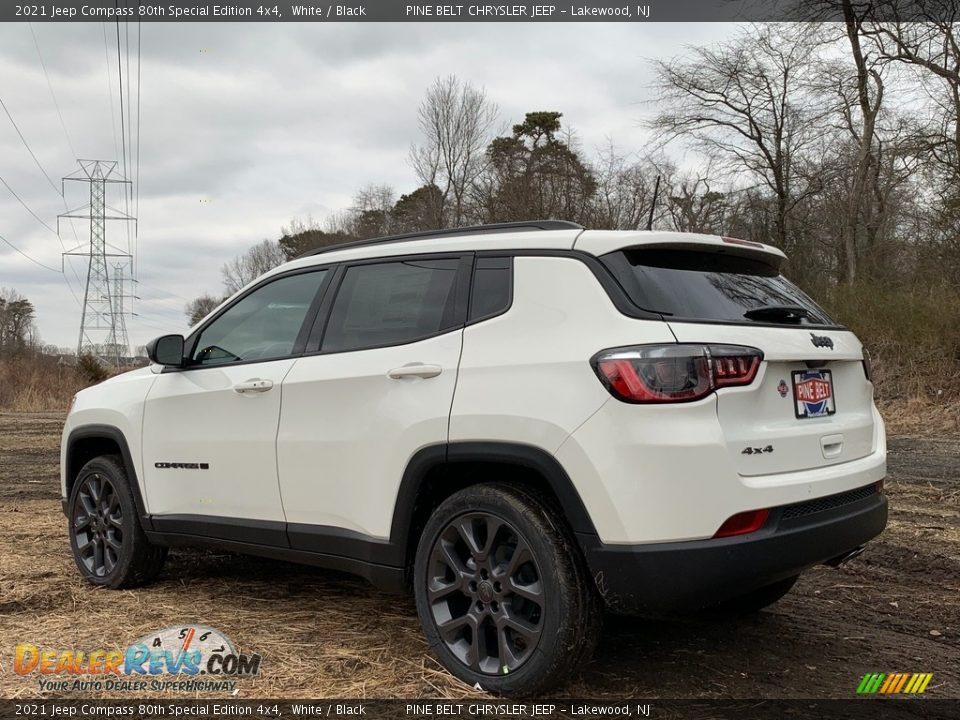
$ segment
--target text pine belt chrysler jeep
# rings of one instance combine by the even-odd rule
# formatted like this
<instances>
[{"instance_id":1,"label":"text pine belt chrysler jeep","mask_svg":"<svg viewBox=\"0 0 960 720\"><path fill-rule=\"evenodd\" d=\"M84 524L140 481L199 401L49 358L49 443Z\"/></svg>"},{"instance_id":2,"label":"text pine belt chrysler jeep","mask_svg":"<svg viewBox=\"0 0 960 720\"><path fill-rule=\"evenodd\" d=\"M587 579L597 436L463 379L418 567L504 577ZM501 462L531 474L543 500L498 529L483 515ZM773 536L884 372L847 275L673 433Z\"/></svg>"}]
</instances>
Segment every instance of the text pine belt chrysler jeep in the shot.
<instances>
[{"instance_id":1,"label":"text pine belt chrysler jeep","mask_svg":"<svg viewBox=\"0 0 960 720\"><path fill-rule=\"evenodd\" d=\"M586 230L566 221L536 221L437 231L362 241L317 250L271 271L232 296L184 337L167 334L147 346L152 364L78 393L65 425L62 447L62 491L75 563L89 582L118 589L146 582L158 575L169 545L205 545L356 573L382 589L413 592L426 636L439 660L458 678L496 693L530 695L560 681L594 651L603 611L651 615L709 608L721 612L757 611L784 596L806 568L852 558L886 526L884 425L874 405L869 363L859 341L778 271L785 255L763 243L688 233Z\"/></svg>"}]
</instances>

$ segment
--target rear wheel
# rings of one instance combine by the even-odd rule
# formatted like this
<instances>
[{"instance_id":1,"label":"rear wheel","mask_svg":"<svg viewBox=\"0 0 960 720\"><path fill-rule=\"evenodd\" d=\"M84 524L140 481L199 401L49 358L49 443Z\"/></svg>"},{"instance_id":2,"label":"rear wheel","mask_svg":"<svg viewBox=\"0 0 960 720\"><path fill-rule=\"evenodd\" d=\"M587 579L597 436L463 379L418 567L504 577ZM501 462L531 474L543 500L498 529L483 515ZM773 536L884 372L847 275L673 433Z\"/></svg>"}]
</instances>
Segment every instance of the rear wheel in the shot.
<instances>
[{"instance_id":1,"label":"rear wheel","mask_svg":"<svg viewBox=\"0 0 960 720\"><path fill-rule=\"evenodd\" d=\"M118 456L106 455L95 458L84 465L74 483L68 503L68 520L70 545L76 565L85 579L96 585L117 588L131 587L149 582L159 573L166 556L166 548L155 546L148 541L142 529L122 460Z\"/></svg>"},{"instance_id":2,"label":"rear wheel","mask_svg":"<svg viewBox=\"0 0 960 720\"><path fill-rule=\"evenodd\" d=\"M422 535L415 564L415 593L419 616L433 651L447 669L465 682L496 693L531 695L559 683L590 657L598 638L602 616L601 604L577 547L563 524L541 499L523 490L503 485L476 485L454 494L436 509Z\"/></svg>"},{"instance_id":3,"label":"rear wheel","mask_svg":"<svg viewBox=\"0 0 960 720\"><path fill-rule=\"evenodd\" d=\"M775 603L781 599L793 588L800 576L796 575L762 587L740 596L722 602L707 609L707 614L716 617L734 617L754 614Z\"/></svg>"}]
</instances>

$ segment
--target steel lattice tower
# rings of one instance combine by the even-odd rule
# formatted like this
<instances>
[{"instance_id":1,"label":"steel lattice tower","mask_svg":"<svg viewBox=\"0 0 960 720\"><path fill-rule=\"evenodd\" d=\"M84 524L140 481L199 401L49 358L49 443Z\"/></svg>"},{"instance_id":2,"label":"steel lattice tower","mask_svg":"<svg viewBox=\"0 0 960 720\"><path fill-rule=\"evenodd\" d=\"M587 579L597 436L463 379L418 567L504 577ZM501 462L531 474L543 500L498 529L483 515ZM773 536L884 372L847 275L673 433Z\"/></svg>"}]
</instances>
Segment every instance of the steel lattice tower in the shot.
<instances>
[{"instance_id":1,"label":"steel lattice tower","mask_svg":"<svg viewBox=\"0 0 960 720\"><path fill-rule=\"evenodd\" d=\"M129 343L124 314L125 280L124 273L125 263L115 263L113 267L111 296L113 324L112 333L108 340L106 349L111 357L114 357L118 368L129 353Z\"/></svg>"},{"instance_id":2,"label":"steel lattice tower","mask_svg":"<svg viewBox=\"0 0 960 720\"><path fill-rule=\"evenodd\" d=\"M123 262L114 265L115 276L112 287L108 271L107 258L123 258L130 263L132 255L109 244L106 238L106 219L130 220L134 218L109 207L106 202L107 186L111 184L124 184L130 182L118 174L116 161L78 160L80 170L62 179L89 183L89 206L62 214L62 218L90 219L90 235L89 248L82 252L79 247L64 254L89 257L78 343L78 355L88 353L119 366L121 359L129 353L125 322L123 316ZM116 214L108 215L107 210Z\"/></svg>"}]
</instances>

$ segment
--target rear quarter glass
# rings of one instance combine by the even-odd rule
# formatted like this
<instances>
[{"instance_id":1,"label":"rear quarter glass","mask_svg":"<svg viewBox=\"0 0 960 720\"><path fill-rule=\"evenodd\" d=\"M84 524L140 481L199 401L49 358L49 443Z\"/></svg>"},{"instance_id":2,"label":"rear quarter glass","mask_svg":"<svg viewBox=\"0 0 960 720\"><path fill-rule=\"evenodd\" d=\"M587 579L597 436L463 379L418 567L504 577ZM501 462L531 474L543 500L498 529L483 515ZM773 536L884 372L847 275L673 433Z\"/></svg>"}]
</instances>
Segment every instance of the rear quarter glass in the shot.
<instances>
[{"instance_id":1,"label":"rear quarter glass","mask_svg":"<svg viewBox=\"0 0 960 720\"><path fill-rule=\"evenodd\" d=\"M613 274L634 304L644 310L664 315L665 319L752 324L780 324L797 325L798 321L778 323L765 317L762 323L745 317L746 312L769 306L799 306L807 312L799 324L815 326L836 326L830 316L799 288L786 278L772 265L757 259L728 255L709 250L637 249L620 250L604 255L600 259Z\"/></svg>"}]
</instances>

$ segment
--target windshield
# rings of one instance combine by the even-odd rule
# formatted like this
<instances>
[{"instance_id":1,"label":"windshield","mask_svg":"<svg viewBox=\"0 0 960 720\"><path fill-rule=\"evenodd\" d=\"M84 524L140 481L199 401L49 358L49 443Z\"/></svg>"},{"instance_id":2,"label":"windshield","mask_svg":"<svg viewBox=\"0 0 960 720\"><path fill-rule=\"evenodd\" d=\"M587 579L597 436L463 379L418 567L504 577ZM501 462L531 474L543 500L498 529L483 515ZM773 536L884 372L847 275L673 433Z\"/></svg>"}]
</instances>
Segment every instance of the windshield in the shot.
<instances>
[{"instance_id":1,"label":"windshield","mask_svg":"<svg viewBox=\"0 0 960 720\"><path fill-rule=\"evenodd\" d=\"M663 314L667 319L708 321L751 324L816 325L836 325L827 313L795 285L780 274L776 268L759 260L706 251L637 248L618 251L602 256L601 260L613 273L634 303L642 309ZM803 310L799 312L777 312L785 306ZM767 307L769 312L744 314Z\"/></svg>"}]
</instances>

